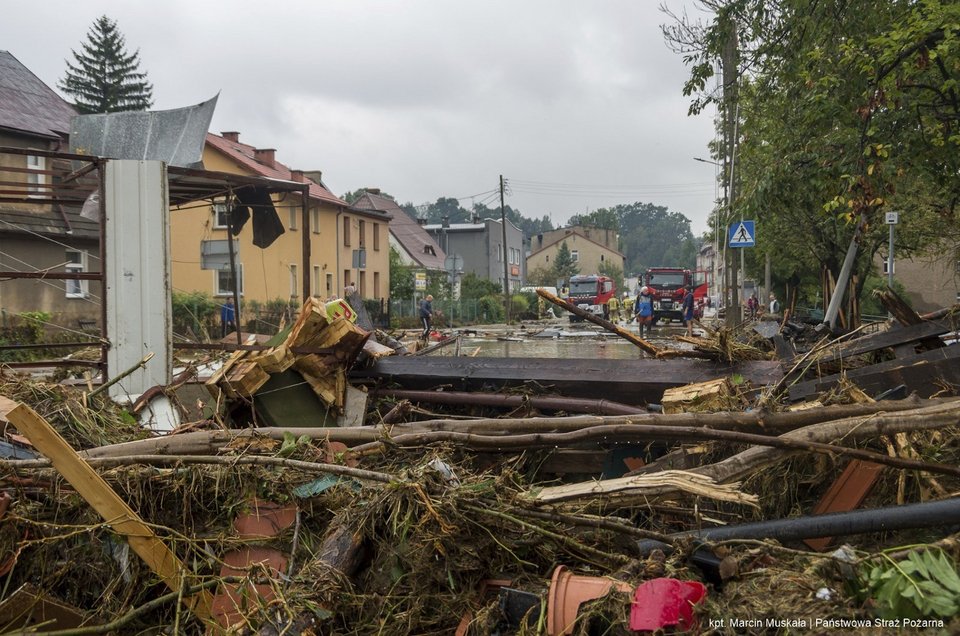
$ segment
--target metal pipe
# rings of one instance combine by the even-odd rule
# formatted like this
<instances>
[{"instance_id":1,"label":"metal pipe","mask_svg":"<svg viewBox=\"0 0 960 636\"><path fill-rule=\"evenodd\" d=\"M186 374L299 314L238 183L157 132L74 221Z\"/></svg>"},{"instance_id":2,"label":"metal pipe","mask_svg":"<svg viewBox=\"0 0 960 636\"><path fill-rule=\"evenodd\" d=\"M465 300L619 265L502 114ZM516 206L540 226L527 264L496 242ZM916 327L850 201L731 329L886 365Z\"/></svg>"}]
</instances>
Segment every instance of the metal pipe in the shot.
<instances>
[{"instance_id":1,"label":"metal pipe","mask_svg":"<svg viewBox=\"0 0 960 636\"><path fill-rule=\"evenodd\" d=\"M773 539L781 542L813 538L853 535L878 532L939 527L960 523L960 496L944 500L834 513L701 529L683 532L670 535L672 539L697 539L707 541L718 541L742 539ZM669 544L644 539L638 544L642 553L646 554L654 549L673 550Z\"/></svg>"},{"instance_id":2,"label":"metal pipe","mask_svg":"<svg viewBox=\"0 0 960 636\"><path fill-rule=\"evenodd\" d=\"M527 405L538 408L607 415L630 415L647 413L646 409L607 400L542 396L527 396L448 391L388 390L373 391L374 396L408 400L412 402L425 402L452 405L472 405L511 408Z\"/></svg>"}]
</instances>

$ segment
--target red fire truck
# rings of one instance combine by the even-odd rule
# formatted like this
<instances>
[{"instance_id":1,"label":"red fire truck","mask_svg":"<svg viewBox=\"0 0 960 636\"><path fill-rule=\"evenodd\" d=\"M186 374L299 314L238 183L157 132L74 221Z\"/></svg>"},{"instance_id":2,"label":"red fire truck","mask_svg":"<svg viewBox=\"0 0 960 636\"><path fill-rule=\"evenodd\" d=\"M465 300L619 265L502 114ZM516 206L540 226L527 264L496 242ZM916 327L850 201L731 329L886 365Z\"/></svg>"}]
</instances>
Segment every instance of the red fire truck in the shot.
<instances>
[{"instance_id":1,"label":"red fire truck","mask_svg":"<svg viewBox=\"0 0 960 636\"><path fill-rule=\"evenodd\" d=\"M699 271L693 272L687 269L675 267L653 267L648 269L645 275L643 284L649 288L653 296L654 306L654 314L653 323L656 324L660 319L682 321L682 303L685 293L685 288L689 285L694 287L695 316L702 317L703 309L707 299L708 284L707 279L707 272Z\"/></svg>"},{"instance_id":2,"label":"red fire truck","mask_svg":"<svg viewBox=\"0 0 960 636\"><path fill-rule=\"evenodd\" d=\"M617 292L615 282L610 277L593 274L591 275L574 275L569 280L569 291L568 302L605 319L609 318L608 302ZM569 318L572 323L583 319L571 314Z\"/></svg>"}]
</instances>

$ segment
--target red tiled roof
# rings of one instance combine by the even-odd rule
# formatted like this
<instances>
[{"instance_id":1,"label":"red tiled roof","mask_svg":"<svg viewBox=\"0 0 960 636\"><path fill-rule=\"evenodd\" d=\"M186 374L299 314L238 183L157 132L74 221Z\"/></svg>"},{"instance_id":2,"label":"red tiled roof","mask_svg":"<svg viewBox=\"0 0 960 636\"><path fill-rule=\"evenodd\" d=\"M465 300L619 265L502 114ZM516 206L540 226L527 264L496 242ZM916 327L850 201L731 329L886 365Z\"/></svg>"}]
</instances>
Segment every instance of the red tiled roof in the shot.
<instances>
[{"instance_id":1,"label":"red tiled roof","mask_svg":"<svg viewBox=\"0 0 960 636\"><path fill-rule=\"evenodd\" d=\"M212 147L241 166L253 171L256 175L260 176L288 181L297 181L288 167L275 161L273 167L255 160L256 147L228 140L218 135L207 133L206 142ZM310 184L309 194L311 198L346 207L348 206L347 202L336 196L323 186L304 176L304 182Z\"/></svg>"},{"instance_id":2,"label":"red tiled roof","mask_svg":"<svg viewBox=\"0 0 960 636\"><path fill-rule=\"evenodd\" d=\"M393 215L389 224L389 231L403 247L411 257L426 269L437 270L443 270L446 256L441 248L431 236L392 199L370 192L366 192L353 203L353 209L380 211Z\"/></svg>"}]
</instances>

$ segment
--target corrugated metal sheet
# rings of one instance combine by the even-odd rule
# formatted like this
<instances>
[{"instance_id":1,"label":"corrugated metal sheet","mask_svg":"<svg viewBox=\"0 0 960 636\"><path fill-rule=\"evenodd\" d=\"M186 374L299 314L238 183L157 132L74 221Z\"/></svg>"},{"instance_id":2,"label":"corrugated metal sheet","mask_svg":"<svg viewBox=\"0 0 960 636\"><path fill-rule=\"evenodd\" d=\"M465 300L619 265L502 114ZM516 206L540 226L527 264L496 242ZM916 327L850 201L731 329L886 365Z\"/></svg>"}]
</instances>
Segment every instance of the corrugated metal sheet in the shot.
<instances>
[{"instance_id":1,"label":"corrugated metal sheet","mask_svg":"<svg viewBox=\"0 0 960 636\"><path fill-rule=\"evenodd\" d=\"M159 111L139 111L75 116L72 121L70 140L71 152L116 159L159 160L173 166L186 167L201 167L204 144L217 101L215 97L207 101L190 107Z\"/></svg>"}]
</instances>

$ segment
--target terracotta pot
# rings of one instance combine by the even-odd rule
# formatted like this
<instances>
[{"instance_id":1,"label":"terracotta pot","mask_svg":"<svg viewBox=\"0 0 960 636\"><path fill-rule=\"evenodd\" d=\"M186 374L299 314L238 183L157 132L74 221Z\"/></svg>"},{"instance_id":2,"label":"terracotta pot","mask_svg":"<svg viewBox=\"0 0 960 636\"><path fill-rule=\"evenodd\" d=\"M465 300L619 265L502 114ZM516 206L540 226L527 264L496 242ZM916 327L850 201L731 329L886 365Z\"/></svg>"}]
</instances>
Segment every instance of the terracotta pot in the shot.
<instances>
[{"instance_id":1,"label":"terracotta pot","mask_svg":"<svg viewBox=\"0 0 960 636\"><path fill-rule=\"evenodd\" d=\"M628 594L634 590L630 584L603 577L585 576L573 574L569 569L561 565L556 568L553 574L547 598L547 635L552 636L565 636L572 633L572 629L576 621L580 605L585 602L605 596L614 587Z\"/></svg>"},{"instance_id":2,"label":"terracotta pot","mask_svg":"<svg viewBox=\"0 0 960 636\"><path fill-rule=\"evenodd\" d=\"M295 504L282 505L269 501L255 499L251 502L249 512L239 513L234 522L234 528L240 537L247 539L275 537L295 523L297 508Z\"/></svg>"}]
</instances>

